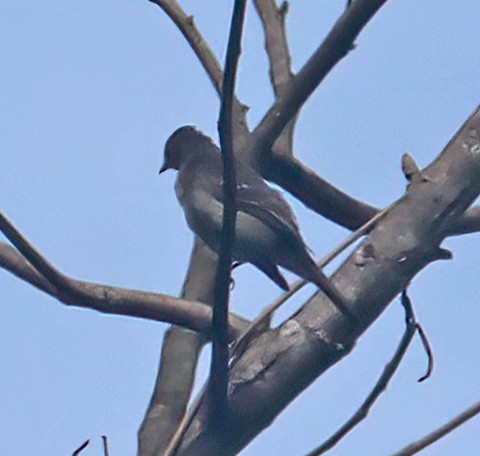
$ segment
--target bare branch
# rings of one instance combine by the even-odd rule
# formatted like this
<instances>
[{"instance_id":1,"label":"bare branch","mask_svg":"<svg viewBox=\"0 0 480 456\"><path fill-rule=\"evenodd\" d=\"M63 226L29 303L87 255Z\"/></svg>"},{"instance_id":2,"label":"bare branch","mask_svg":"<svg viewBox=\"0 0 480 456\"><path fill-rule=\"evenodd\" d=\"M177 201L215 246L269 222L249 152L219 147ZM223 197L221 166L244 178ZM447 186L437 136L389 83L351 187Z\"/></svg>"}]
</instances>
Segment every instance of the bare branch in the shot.
<instances>
[{"instance_id":1,"label":"bare branch","mask_svg":"<svg viewBox=\"0 0 480 456\"><path fill-rule=\"evenodd\" d=\"M104 452L104 456L109 456L108 445L108 441L107 437L108 436L102 435L103 446Z\"/></svg>"},{"instance_id":2,"label":"bare branch","mask_svg":"<svg viewBox=\"0 0 480 456\"><path fill-rule=\"evenodd\" d=\"M480 413L480 401L479 401L439 428L426 436L395 453L391 456L410 456L418 452L442 438L467 421Z\"/></svg>"},{"instance_id":3,"label":"bare branch","mask_svg":"<svg viewBox=\"0 0 480 456\"><path fill-rule=\"evenodd\" d=\"M449 228L449 236L450 236L480 232L480 207L475 207L470 209L455 223Z\"/></svg>"},{"instance_id":4,"label":"bare branch","mask_svg":"<svg viewBox=\"0 0 480 456\"><path fill-rule=\"evenodd\" d=\"M206 338L199 333L175 326L167 330L163 340L158 372L155 385L149 405L143 421L138 433L138 456L151 456L155 454L163 454L185 413L190 397L199 355ZM218 256L208 248L199 238L195 236L195 241L181 295L183 299L199 301L213 306L213 293Z\"/></svg>"},{"instance_id":5,"label":"bare branch","mask_svg":"<svg viewBox=\"0 0 480 456\"><path fill-rule=\"evenodd\" d=\"M275 0L255 0L254 4L261 21L263 27L265 39L265 47L269 62L269 73L271 83L275 96L282 95L284 88L293 78L291 67L291 59L286 34L286 25L285 21L288 10L288 4L285 0L278 9ZM294 132L297 116L295 116L286 126L274 143L273 150L274 154L292 156L293 154L293 140Z\"/></svg>"},{"instance_id":6,"label":"bare branch","mask_svg":"<svg viewBox=\"0 0 480 456\"><path fill-rule=\"evenodd\" d=\"M351 230L355 230L367 222L377 213L378 209L353 198L346 194L318 176L315 172L308 168L295 158L284 155L274 154L271 159L266 161L262 169L262 173L265 178L279 185L294 196L311 209L332 221Z\"/></svg>"},{"instance_id":7,"label":"bare branch","mask_svg":"<svg viewBox=\"0 0 480 456\"><path fill-rule=\"evenodd\" d=\"M433 352L431 346L425 333L421 325L417 322L415 326L421 340L423 346L427 355L428 363L426 373L418 379L418 382L422 382L430 377L433 370L434 365L434 361Z\"/></svg>"},{"instance_id":8,"label":"bare branch","mask_svg":"<svg viewBox=\"0 0 480 456\"><path fill-rule=\"evenodd\" d=\"M265 47L269 61L270 71L270 79L275 95L281 94L284 86L288 84L293 77L291 70L291 60L286 35L285 20L288 9L288 3L284 1L279 9L274 0L254 0L254 5L262 23L265 39Z\"/></svg>"},{"instance_id":9,"label":"bare branch","mask_svg":"<svg viewBox=\"0 0 480 456\"><path fill-rule=\"evenodd\" d=\"M138 456L152 456L156 454L163 454L183 417L191 394L199 354L205 339L199 334L173 325L165 334L162 345L159 370L149 406L138 435L139 447Z\"/></svg>"},{"instance_id":10,"label":"bare branch","mask_svg":"<svg viewBox=\"0 0 480 456\"><path fill-rule=\"evenodd\" d=\"M288 83L284 85L283 93L279 94L275 102L254 131L249 151L253 163L260 168L263 176L267 179L276 183L296 197L311 209L325 217L351 230L357 229L375 215L377 209L352 198L318 176L300 162L288 154L277 153L276 148L271 149L272 143L289 121L297 115L302 105L318 86L331 69L347 54L361 30L387 0L366 0L354 5L343 14L327 37L298 74Z\"/></svg>"},{"instance_id":11,"label":"bare branch","mask_svg":"<svg viewBox=\"0 0 480 456\"><path fill-rule=\"evenodd\" d=\"M178 453L183 456L215 454L221 456L238 452L262 430L304 389L320 375L351 351L357 339L382 312L393 298L408 285L416 274L432 262L442 258L439 249L449 227L472 203L480 193L480 156L477 152L480 145L480 108L468 119L442 153L425 169L430 181L412 185L408 193L379 221L366 239L345 261L330 279L349 300L350 307L360 319L359 325L352 330L351 323L318 292L300 311L277 328L263 333L249 343L240 357L230 369L228 406L225 427L229 431L218 434L209 425L207 404L202 403Z\"/></svg>"},{"instance_id":12,"label":"bare branch","mask_svg":"<svg viewBox=\"0 0 480 456\"><path fill-rule=\"evenodd\" d=\"M217 93L220 95L222 91L222 86L223 72L220 64L210 47L196 26L194 20L193 16L188 16L176 0L148 0L160 7L172 21L183 35L205 70Z\"/></svg>"},{"instance_id":13,"label":"bare branch","mask_svg":"<svg viewBox=\"0 0 480 456\"><path fill-rule=\"evenodd\" d=\"M235 86L238 64L241 52L241 42L246 4L246 0L235 0L232 16L227 49L223 85L222 99L218 125L222 156L223 170L223 192L224 198L222 232L215 284L215 293L212 326L212 353L210 373L209 394L212 416L221 425L222 421L221 417L225 411L228 381L228 313L232 258L235 239L236 205L236 177L234 153L234 131L233 126L234 116L233 109Z\"/></svg>"},{"instance_id":14,"label":"bare branch","mask_svg":"<svg viewBox=\"0 0 480 456\"><path fill-rule=\"evenodd\" d=\"M72 456L78 456L83 450L84 449L89 445L90 440L87 440L78 448L73 452Z\"/></svg>"},{"instance_id":15,"label":"bare branch","mask_svg":"<svg viewBox=\"0 0 480 456\"><path fill-rule=\"evenodd\" d=\"M387 363L382 374L372 390L360 407L345 424L340 427L336 432L318 447L307 454L307 456L319 456L335 446L340 440L367 416L371 408L379 397L386 389L404 356L411 342L416 331L416 324L414 312L409 298L405 289L401 296L401 302L405 310L405 315L406 327L395 353L389 363Z\"/></svg>"},{"instance_id":16,"label":"bare branch","mask_svg":"<svg viewBox=\"0 0 480 456\"><path fill-rule=\"evenodd\" d=\"M176 0L148 0L160 7L169 17L183 35L194 52L209 78L216 91L217 95L221 97L222 92L223 72L220 64L210 47L196 26L194 20L193 16L188 16ZM235 149L237 150L244 147L249 134L246 117L247 107L240 102L237 98L234 98L233 104L234 118L235 142Z\"/></svg>"},{"instance_id":17,"label":"bare branch","mask_svg":"<svg viewBox=\"0 0 480 456\"><path fill-rule=\"evenodd\" d=\"M103 313L127 316L171 323L183 326L206 335L210 334L212 312L210 307L202 303L175 298L168 295L121 288L112 287L100 284L76 280L62 274L62 279L75 289L75 293L71 294L59 291L43 277L17 252L6 244L0 242L0 266L67 305L93 309ZM246 328L248 324L245 320L234 315L230 315L229 333L232 340L239 336Z\"/></svg>"},{"instance_id":18,"label":"bare branch","mask_svg":"<svg viewBox=\"0 0 480 456\"><path fill-rule=\"evenodd\" d=\"M303 104L333 68L351 49L356 38L363 28L386 2L388 0L364 0L354 4L341 16L323 42L292 81L286 86L282 95L278 97L274 104L265 115L260 123L254 130L252 141L248 148L249 155L253 155L253 161L259 163L265 160L265 155L268 155L274 142L288 122L298 113Z\"/></svg>"}]
</instances>

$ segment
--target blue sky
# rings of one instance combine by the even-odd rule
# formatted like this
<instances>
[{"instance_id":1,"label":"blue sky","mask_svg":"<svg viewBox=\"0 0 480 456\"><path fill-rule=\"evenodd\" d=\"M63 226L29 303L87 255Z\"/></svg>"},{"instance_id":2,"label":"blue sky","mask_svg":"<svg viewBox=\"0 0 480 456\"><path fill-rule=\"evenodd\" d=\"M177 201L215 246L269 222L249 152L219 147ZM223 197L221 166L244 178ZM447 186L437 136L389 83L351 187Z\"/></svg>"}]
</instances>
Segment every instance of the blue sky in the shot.
<instances>
[{"instance_id":1,"label":"blue sky","mask_svg":"<svg viewBox=\"0 0 480 456\"><path fill-rule=\"evenodd\" d=\"M188 46L168 19L152 3L128 0L16 2L6 0L0 6L0 82L0 208L51 262L67 274L85 280L178 295L186 269L192 240L173 192L174 173L158 177L163 143L176 127L193 123L216 138L218 99ZM357 40L358 48L339 64L303 109L295 140L296 155L325 178L353 196L381 208L403 194L405 183L399 167L401 154L409 151L422 167L431 162L480 101L479 4L476 0L457 2L391 0ZM84 456L101 454L101 434L109 435L111 455L135 455L137 430L150 398L165 324L116 317L64 306L1 270L0 332L1 388L0 429L3 455L68 455L86 439L94 439ZM477 400L480 369L476 353L480 340L478 234L446 240L445 246L454 252L454 261L434 263L416 277L411 289L417 315L429 336L436 357L433 378L419 385L415 380L425 372L426 360L418 340L414 341L398 373L367 419L331 453L336 455L389 454L444 422ZM360 340L355 352L310 387L243 454L253 456L269 454L302 455L329 435L362 401L396 347L404 327L401 306L395 302ZM254 126L272 101L259 22L249 7L239 79L239 95L250 107L249 120ZM291 2L288 25L294 68L298 70L340 14L345 2L329 0L318 2ZM231 303L236 311L251 318L280 293L277 287L250 266L235 271L236 285ZM222 61L231 2L195 1L183 3ZM327 253L346 235L346 231L323 219L290 198L308 242L318 258ZM478 417L422 454L439 456L479 454ZM205 353L198 373L204 375L209 362Z\"/></svg>"}]
</instances>

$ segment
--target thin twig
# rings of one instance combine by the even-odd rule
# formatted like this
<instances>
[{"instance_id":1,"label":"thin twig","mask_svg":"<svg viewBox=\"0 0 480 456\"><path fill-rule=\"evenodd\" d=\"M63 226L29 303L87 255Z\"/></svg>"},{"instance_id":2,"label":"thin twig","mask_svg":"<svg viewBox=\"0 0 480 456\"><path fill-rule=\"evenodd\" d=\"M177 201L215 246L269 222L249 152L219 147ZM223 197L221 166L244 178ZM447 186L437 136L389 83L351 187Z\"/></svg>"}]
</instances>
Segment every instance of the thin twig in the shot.
<instances>
[{"instance_id":1,"label":"thin twig","mask_svg":"<svg viewBox=\"0 0 480 456\"><path fill-rule=\"evenodd\" d=\"M412 340L416 330L415 317L411 303L405 289L401 296L401 302L405 310L405 315L406 325L404 333L395 353L391 360L385 367L383 373L370 393L362 404L352 417L321 445L306 455L308 456L317 456L323 454L334 446L349 432L359 423L366 418L371 408L379 397L386 389L405 354L408 347Z\"/></svg>"},{"instance_id":2,"label":"thin twig","mask_svg":"<svg viewBox=\"0 0 480 456\"><path fill-rule=\"evenodd\" d=\"M104 452L104 456L109 456L108 445L108 441L107 437L108 436L102 435L103 446Z\"/></svg>"},{"instance_id":3,"label":"thin twig","mask_svg":"<svg viewBox=\"0 0 480 456\"><path fill-rule=\"evenodd\" d=\"M90 440L88 440L86 441L72 453L72 456L78 456L83 449L85 449L89 444Z\"/></svg>"},{"instance_id":4,"label":"thin twig","mask_svg":"<svg viewBox=\"0 0 480 456\"><path fill-rule=\"evenodd\" d=\"M163 453L154 456L174 456L176 453L183 439L183 438L191 424L201 404L207 390L207 382L202 388L194 400L190 408L184 416L179 425L177 429L173 435L167 447Z\"/></svg>"},{"instance_id":5,"label":"thin twig","mask_svg":"<svg viewBox=\"0 0 480 456\"><path fill-rule=\"evenodd\" d=\"M422 382L430 377L433 370L434 365L434 361L433 352L431 346L425 333L421 325L417 322L415 326L427 355L428 363L426 372L423 376L418 379L418 382Z\"/></svg>"},{"instance_id":6,"label":"thin twig","mask_svg":"<svg viewBox=\"0 0 480 456\"><path fill-rule=\"evenodd\" d=\"M420 451L445 436L456 428L475 416L480 413L480 401L479 401L445 424L426 436L395 453L391 456L410 456Z\"/></svg>"},{"instance_id":7,"label":"thin twig","mask_svg":"<svg viewBox=\"0 0 480 456\"><path fill-rule=\"evenodd\" d=\"M235 86L238 63L241 51L241 42L246 4L246 0L235 0L231 22L224 73L222 99L218 125L222 155L223 169L223 193L224 197L222 234L215 283L215 291L212 326L212 353L210 373L209 391L210 409L212 416L221 423L221 417L225 411L226 407L228 380L228 309L233 248L235 239L236 203L236 177L234 155L233 108Z\"/></svg>"}]
</instances>

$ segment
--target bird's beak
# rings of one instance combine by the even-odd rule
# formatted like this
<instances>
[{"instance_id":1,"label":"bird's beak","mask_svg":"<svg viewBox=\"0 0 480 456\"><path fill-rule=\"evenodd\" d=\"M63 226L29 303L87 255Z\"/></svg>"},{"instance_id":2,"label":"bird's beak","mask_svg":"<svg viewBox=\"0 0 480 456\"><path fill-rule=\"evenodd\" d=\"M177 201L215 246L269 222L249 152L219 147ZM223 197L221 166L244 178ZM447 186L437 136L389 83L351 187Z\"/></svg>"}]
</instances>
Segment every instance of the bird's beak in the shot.
<instances>
[{"instance_id":1,"label":"bird's beak","mask_svg":"<svg viewBox=\"0 0 480 456\"><path fill-rule=\"evenodd\" d=\"M163 163L163 164L159 171L159 174L161 174L170 168L168 167L167 163Z\"/></svg>"}]
</instances>

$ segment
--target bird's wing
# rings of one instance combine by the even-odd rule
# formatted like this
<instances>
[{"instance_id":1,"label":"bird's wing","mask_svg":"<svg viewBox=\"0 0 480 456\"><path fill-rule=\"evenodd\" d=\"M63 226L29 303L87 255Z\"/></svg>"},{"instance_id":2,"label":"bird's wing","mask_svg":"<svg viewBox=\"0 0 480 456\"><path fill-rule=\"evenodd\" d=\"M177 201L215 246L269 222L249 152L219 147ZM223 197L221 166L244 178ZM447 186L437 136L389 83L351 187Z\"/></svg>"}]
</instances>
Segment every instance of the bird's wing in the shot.
<instances>
[{"instance_id":1,"label":"bird's wing","mask_svg":"<svg viewBox=\"0 0 480 456\"><path fill-rule=\"evenodd\" d=\"M291 245L296 245L301 244L302 248L307 248L301 236L299 228L294 215L290 207L281 194L267 185L263 179L253 170L242 164L238 164L237 169L237 190L236 197L237 211L245 213L261 221ZM223 204L223 190L220 183L215 190L215 198Z\"/></svg>"}]
</instances>

